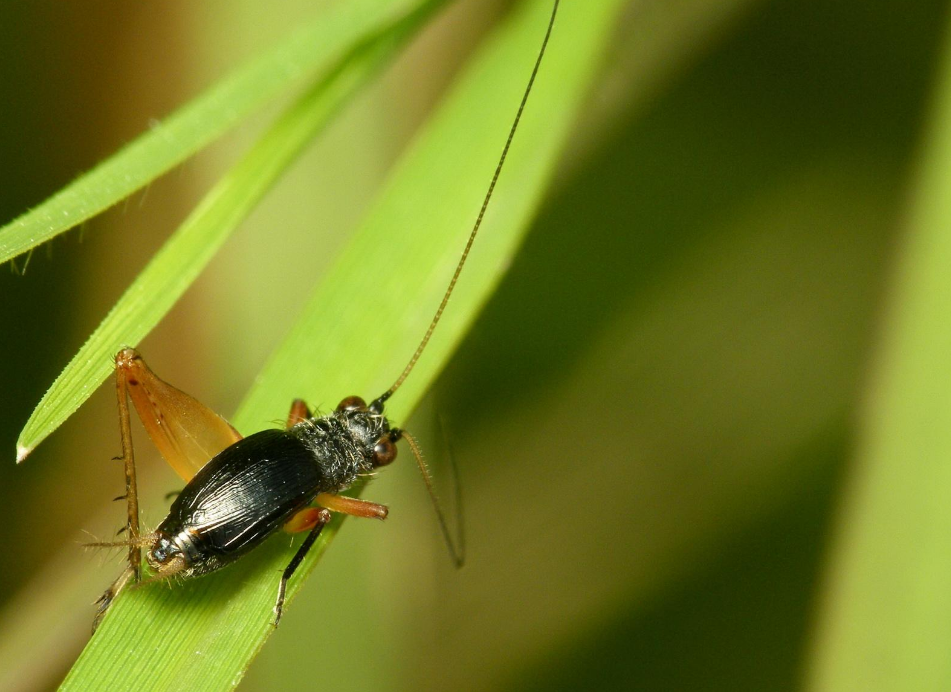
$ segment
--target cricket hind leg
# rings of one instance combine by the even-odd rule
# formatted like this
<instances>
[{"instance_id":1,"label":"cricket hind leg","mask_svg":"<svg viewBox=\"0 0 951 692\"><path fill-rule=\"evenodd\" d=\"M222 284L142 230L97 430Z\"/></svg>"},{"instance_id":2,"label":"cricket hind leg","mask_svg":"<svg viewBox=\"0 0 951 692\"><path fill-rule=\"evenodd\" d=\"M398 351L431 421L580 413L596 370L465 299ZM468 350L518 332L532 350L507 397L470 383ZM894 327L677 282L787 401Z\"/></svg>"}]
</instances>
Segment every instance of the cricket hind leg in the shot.
<instances>
[{"instance_id":1,"label":"cricket hind leg","mask_svg":"<svg viewBox=\"0 0 951 692\"><path fill-rule=\"evenodd\" d=\"M122 366L122 357L125 351L120 351L116 358L116 398L119 410L119 435L122 446L122 462L125 472L125 495L116 498L117 500L126 499L126 521L125 532L129 547L128 558L129 565L109 587L96 603L97 609L93 629L97 626L111 603L130 579L136 583L142 576L142 552L139 540L139 494L135 473L135 455L132 445L132 431L129 412L128 381L129 375L127 369Z\"/></svg>"},{"instance_id":2,"label":"cricket hind leg","mask_svg":"<svg viewBox=\"0 0 951 692\"><path fill-rule=\"evenodd\" d=\"M139 537L140 530L136 473L132 440L128 399L128 370L121 365L124 351L116 356L116 390L122 455L115 459L123 461L125 476L125 494L114 499L127 501L127 517L126 526L119 532L126 534L127 541L121 542L128 545L127 566L96 602L97 608L93 623L93 631L96 630L108 609L119 593L131 580L134 584L141 579L141 551Z\"/></svg>"}]
</instances>

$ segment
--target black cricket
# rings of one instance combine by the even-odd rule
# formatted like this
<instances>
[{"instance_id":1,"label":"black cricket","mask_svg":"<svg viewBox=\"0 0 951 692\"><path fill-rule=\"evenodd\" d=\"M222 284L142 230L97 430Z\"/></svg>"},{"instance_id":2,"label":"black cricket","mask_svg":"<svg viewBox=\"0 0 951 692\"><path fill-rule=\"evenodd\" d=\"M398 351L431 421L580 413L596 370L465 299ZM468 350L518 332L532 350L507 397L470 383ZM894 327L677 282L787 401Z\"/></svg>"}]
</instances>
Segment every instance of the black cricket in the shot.
<instances>
[{"instance_id":1,"label":"black cricket","mask_svg":"<svg viewBox=\"0 0 951 692\"><path fill-rule=\"evenodd\" d=\"M343 400L332 414L315 418L301 401L294 402L287 429L262 431L234 442L212 457L191 479L170 507L170 512L153 533L139 534L137 497L126 389L140 384L128 368L136 366L151 375L135 350L123 349L116 358L122 437L129 513L126 542L92 544L129 546L129 566L99 600L95 627L126 582L140 580L141 548L146 548L146 560L158 579L199 576L227 566L262 543L266 538L296 520L294 531L310 531L281 576L274 611L274 626L281 620L286 584L330 519L330 510L366 517L385 518L388 509L382 505L337 495L363 476L396 459L396 443L403 438L409 443L432 495L432 485L414 439L401 429L392 426L384 414L384 405L413 369L439 321L457 281L484 216L548 44L559 3L555 0L548 26L526 88L480 210L447 289L424 336L404 370L391 388L368 405L356 395ZM437 504L440 523L457 563L462 562L448 538L445 522ZM184 398L191 398L161 382Z\"/></svg>"},{"instance_id":2,"label":"black cricket","mask_svg":"<svg viewBox=\"0 0 951 692\"><path fill-rule=\"evenodd\" d=\"M369 409L362 402L346 401L333 414L320 418L309 418L285 430L265 430L245 438L229 447L210 460L176 498L167 516L155 531L153 544L145 558L158 574L173 573L185 577L196 576L216 570L251 550L300 510L308 506L319 493L334 493L395 458L395 442L402 432L391 428L378 409Z\"/></svg>"},{"instance_id":3,"label":"black cricket","mask_svg":"<svg viewBox=\"0 0 951 692\"><path fill-rule=\"evenodd\" d=\"M217 570L246 554L287 523L289 519L310 505L319 493L336 493L351 486L360 477L396 459L396 442L403 434L382 415L383 400L375 400L369 407L359 397L348 397L329 415L314 419L308 410L304 420L284 430L264 430L242 439L213 457L175 498L168 515L149 538L153 541L146 555L147 562L160 578L176 575L188 578ZM314 513L315 524L282 575L275 610L275 627L281 618L286 584L331 517L325 508ZM382 506L360 502L373 509Z\"/></svg>"}]
</instances>

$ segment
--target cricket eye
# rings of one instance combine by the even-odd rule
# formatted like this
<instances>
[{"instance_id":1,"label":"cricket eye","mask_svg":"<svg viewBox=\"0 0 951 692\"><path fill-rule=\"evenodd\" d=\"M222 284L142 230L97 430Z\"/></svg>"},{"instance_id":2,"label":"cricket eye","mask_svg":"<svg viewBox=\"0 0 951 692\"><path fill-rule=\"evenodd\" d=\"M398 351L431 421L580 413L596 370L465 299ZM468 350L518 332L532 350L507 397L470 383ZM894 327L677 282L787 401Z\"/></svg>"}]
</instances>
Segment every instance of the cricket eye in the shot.
<instances>
[{"instance_id":1,"label":"cricket eye","mask_svg":"<svg viewBox=\"0 0 951 692\"><path fill-rule=\"evenodd\" d=\"M385 436L378 441L374 448L374 453L373 462L374 466L384 466L389 464L394 461L397 455L397 448L395 443L389 436Z\"/></svg>"},{"instance_id":2,"label":"cricket eye","mask_svg":"<svg viewBox=\"0 0 951 692\"><path fill-rule=\"evenodd\" d=\"M337 406L337 411L341 411L366 410L366 403L360 396L350 396L343 399Z\"/></svg>"}]
</instances>

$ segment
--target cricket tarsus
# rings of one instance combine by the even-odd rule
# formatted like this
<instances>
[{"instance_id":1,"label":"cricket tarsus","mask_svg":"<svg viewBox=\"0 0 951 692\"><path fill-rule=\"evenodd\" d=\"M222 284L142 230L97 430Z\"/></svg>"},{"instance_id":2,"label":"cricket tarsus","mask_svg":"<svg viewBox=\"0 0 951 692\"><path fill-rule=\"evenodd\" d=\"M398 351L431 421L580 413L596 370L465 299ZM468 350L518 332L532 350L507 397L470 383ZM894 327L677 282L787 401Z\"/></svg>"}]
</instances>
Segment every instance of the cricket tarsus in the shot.
<instances>
[{"instance_id":1,"label":"cricket tarsus","mask_svg":"<svg viewBox=\"0 0 951 692\"><path fill-rule=\"evenodd\" d=\"M117 595L125 585L133 576L133 568L129 565L110 586L96 602L97 609L92 628L93 632L95 632L106 612Z\"/></svg>"},{"instance_id":2,"label":"cricket tarsus","mask_svg":"<svg viewBox=\"0 0 951 692\"><path fill-rule=\"evenodd\" d=\"M127 533L128 557L128 566L97 601L97 612L92 626L95 631L115 597L130 579L135 583L141 579L141 547L139 541L139 517L136 473L130 423L130 415L128 403L128 378L125 365L140 357L133 349L123 349L115 357L117 403L122 454L113 460L122 460L124 465L126 493L117 497L113 501L127 500L127 524L117 534Z\"/></svg>"}]
</instances>

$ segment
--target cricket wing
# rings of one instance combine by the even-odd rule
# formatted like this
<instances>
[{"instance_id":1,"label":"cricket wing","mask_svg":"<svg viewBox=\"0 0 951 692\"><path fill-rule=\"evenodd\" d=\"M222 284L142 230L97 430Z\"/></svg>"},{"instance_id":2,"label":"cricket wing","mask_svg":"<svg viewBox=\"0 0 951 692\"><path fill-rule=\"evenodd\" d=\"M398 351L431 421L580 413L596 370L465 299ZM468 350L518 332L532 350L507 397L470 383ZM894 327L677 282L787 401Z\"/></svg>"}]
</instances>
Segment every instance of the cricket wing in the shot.
<instances>
[{"instance_id":1,"label":"cricket wing","mask_svg":"<svg viewBox=\"0 0 951 692\"><path fill-rule=\"evenodd\" d=\"M149 436L164 458L180 477L187 482L213 457L243 437L222 417L189 395L162 380L152 372L138 353L132 349L125 349L116 356L116 376L122 381Z\"/></svg>"}]
</instances>

